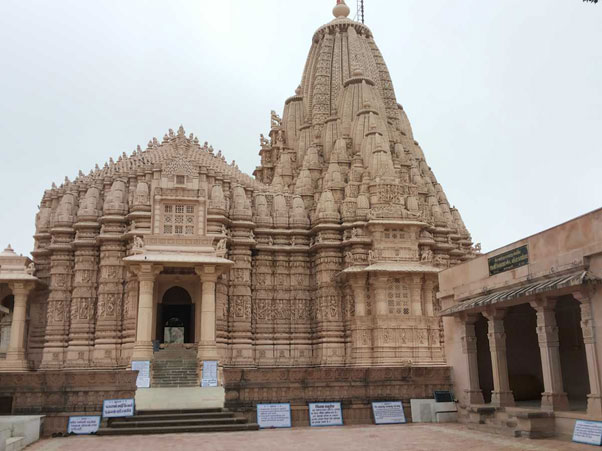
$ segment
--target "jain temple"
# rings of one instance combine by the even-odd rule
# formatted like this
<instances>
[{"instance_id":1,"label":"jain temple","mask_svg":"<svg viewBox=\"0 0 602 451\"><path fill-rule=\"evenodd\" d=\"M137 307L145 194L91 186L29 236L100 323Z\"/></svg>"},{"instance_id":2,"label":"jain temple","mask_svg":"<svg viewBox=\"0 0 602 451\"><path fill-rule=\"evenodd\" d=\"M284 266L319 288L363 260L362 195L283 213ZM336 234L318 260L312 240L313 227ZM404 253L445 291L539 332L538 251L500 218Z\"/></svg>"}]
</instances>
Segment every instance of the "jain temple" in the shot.
<instances>
[{"instance_id":1,"label":"jain temple","mask_svg":"<svg viewBox=\"0 0 602 451\"><path fill-rule=\"evenodd\" d=\"M271 112L271 130L260 138L258 165L252 176L243 173L220 153L181 127L149 141L147 146L43 192L37 216L33 259L17 256L10 247L0 254L0 413L46 414L45 433L62 432L71 413L101 412L104 399L133 398L143 406L142 391L169 387L199 391L204 361L218 361L217 379L226 407L254 422L257 402L292 402L293 425L307 425L307 402L342 401L345 423L371 423L371 400L402 400L410 418L410 399L432 399L434 390L452 390L458 402L458 419L529 436L563 433L575 422L575 410L585 419L602 416L599 361L602 348L594 332L602 295L597 282L602 274L602 214L601 210L483 256L474 244L460 214L446 196L417 141L370 28L349 18L349 7L339 0L333 11L335 18L314 32L304 70L280 113ZM131 362L150 362L150 389L137 389ZM517 407L524 400L531 409L529 416Z\"/></svg>"}]
</instances>

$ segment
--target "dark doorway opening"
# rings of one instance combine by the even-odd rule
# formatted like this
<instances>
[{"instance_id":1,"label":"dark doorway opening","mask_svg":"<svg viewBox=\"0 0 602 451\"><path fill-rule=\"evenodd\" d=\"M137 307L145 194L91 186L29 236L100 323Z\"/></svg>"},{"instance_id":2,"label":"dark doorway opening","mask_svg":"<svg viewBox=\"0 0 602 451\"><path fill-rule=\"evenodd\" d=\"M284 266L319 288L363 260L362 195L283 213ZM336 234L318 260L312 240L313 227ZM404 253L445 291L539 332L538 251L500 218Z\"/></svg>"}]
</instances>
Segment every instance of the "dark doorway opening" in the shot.
<instances>
[{"instance_id":1,"label":"dark doorway opening","mask_svg":"<svg viewBox=\"0 0 602 451\"><path fill-rule=\"evenodd\" d=\"M544 390L541 357L537 333L537 322L536 311L526 303L508 308L504 321L506 336L507 357L510 388L513 392L515 401L529 405L540 406L541 396Z\"/></svg>"},{"instance_id":2,"label":"dark doorway opening","mask_svg":"<svg viewBox=\"0 0 602 451\"><path fill-rule=\"evenodd\" d=\"M161 343L195 343L195 328L194 317L195 319L194 305L188 291L181 287L171 287L163 296L162 303L158 306L157 325L157 336Z\"/></svg>"},{"instance_id":3,"label":"dark doorway opening","mask_svg":"<svg viewBox=\"0 0 602 451\"><path fill-rule=\"evenodd\" d=\"M570 295L559 298L556 304L556 318L558 327L560 346L559 350L561 363L562 376L564 389L568 396L571 410L587 410L587 396L590 392L587 361L581 325L580 303Z\"/></svg>"}]
</instances>

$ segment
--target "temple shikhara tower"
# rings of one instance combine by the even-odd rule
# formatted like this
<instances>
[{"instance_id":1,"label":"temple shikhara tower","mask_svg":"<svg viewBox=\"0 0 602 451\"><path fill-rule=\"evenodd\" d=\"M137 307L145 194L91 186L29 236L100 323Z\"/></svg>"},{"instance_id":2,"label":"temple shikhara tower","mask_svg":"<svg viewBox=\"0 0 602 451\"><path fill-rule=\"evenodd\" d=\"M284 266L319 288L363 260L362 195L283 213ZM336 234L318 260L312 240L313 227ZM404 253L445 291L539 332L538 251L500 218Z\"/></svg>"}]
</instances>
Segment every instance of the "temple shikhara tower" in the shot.
<instances>
[{"instance_id":1,"label":"temple shikhara tower","mask_svg":"<svg viewBox=\"0 0 602 451\"><path fill-rule=\"evenodd\" d=\"M388 69L369 28L348 18L349 8L340 0L334 9L335 18L315 32L300 84L285 102L282 114L271 112L271 130L260 138L260 161L253 178L181 127L137 150L45 191L37 217L33 263L21 262L28 288L0 268L0 278L6 298L27 306L26 326L11 335L12 367L35 370L127 369L132 360L156 360L171 348L180 348L201 361L218 360L221 368L325 367L435 367L445 365L437 290L437 272L475 256L471 238L457 210L451 206L415 138L403 107L398 103Z\"/></svg>"}]
</instances>

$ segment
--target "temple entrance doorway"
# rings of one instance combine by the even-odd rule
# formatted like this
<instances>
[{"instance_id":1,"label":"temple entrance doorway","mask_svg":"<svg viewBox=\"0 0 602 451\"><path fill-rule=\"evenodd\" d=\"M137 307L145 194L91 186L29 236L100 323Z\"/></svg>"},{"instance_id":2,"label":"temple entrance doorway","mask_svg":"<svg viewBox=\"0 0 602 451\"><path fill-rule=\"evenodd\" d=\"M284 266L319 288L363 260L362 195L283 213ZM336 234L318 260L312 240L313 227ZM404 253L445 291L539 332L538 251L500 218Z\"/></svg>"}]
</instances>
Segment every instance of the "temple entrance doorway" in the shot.
<instances>
[{"instance_id":1,"label":"temple entrance doorway","mask_svg":"<svg viewBox=\"0 0 602 451\"><path fill-rule=\"evenodd\" d=\"M166 291L158 307L157 336L160 343L169 344L195 343L195 318L194 305L190 295L186 289L178 286L174 286Z\"/></svg>"}]
</instances>

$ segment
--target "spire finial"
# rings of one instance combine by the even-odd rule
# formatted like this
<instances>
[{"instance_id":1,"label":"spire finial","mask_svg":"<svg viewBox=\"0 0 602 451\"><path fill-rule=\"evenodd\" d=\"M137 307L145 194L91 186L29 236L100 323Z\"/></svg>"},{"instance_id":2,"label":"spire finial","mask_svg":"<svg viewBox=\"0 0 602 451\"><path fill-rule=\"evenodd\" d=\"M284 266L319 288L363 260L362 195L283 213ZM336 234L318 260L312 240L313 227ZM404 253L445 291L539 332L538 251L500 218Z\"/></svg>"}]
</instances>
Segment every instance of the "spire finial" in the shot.
<instances>
[{"instance_id":1,"label":"spire finial","mask_svg":"<svg viewBox=\"0 0 602 451\"><path fill-rule=\"evenodd\" d=\"M349 16L350 12L350 8L346 5L345 0L337 0L337 4L336 5L333 9L333 15L337 18L345 18Z\"/></svg>"}]
</instances>

